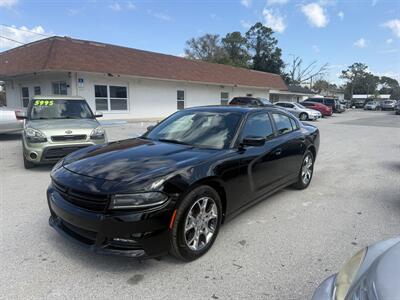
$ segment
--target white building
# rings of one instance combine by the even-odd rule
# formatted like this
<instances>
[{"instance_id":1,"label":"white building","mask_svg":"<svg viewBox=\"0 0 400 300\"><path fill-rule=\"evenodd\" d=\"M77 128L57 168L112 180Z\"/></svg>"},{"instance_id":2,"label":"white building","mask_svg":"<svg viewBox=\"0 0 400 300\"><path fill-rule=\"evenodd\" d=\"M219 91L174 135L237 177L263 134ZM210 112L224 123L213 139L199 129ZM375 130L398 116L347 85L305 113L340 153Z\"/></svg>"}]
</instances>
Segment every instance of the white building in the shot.
<instances>
[{"instance_id":1,"label":"white building","mask_svg":"<svg viewBox=\"0 0 400 300\"><path fill-rule=\"evenodd\" d=\"M106 118L135 119L160 119L180 109L193 106L226 104L231 97L249 95L269 98L271 90L286 91L287 87L279 75L222 65L190 60L178 57L106 44L61 37L52 37L0 53L0 80L5 81L6 97L7 106L11 108L25 108L33 95L67 95L84 97L94 111L102 111Z\"/></svg>"}]
</instances>

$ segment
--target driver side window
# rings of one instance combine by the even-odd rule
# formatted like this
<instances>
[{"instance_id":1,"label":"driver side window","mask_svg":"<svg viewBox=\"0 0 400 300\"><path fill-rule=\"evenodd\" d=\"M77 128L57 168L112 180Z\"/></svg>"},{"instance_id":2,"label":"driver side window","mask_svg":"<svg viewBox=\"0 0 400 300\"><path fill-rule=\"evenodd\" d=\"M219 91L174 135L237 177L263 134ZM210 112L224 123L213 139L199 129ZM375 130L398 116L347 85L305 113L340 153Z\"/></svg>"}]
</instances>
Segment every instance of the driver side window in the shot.
<instances>
[{"instance_id":1,"label":"driver side window","mask_svg":"<svg viewBox=\"0 0 400 300\"><path fill-rule=\"evenodd\" d=\"M242 136L241 134L242 139L249 136L254 137L263 137L267 139L272 137L275 135L274 134L271 122L268 114L266 113L257 113L259 114L254 114L249 116L246 122L242 131Z\"/></svg>"}]
</instances>

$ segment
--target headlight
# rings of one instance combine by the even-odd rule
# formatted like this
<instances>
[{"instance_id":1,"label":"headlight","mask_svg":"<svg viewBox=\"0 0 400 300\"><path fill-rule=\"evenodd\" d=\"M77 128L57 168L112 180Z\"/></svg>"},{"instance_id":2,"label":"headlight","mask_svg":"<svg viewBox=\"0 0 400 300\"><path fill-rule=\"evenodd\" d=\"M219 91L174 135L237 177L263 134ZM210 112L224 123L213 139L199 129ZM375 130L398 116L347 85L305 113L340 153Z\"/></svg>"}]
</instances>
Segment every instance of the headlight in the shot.
<instances>
[{"instance_id":1,"label":"headlight","mask_svg":"<svg viewBox=\"0 0 400 300\"><path fill-rule=\"evenodd\" d=\"M127 194L118 194L113 196L111 200L110 209L126 209L145 208L152 207L160 205L164 203L168 200L168 196L166 194L159 192L143 192L145 193Z\"/></svg>"},{"instance_id":2,"label":"headlight","mask_svg":"<svg viewBox=\"0 0 400 300\"><path fill-rule=\"evenodd\" d=\"M367 247L358 252L351 258L346 262L339 272L336 278L335 285L335 300L344 300L349 289L354 280L359 269L363 261L367 251Z\"/></svg>"},{"instance_id":3,"label":"headlight","mask_svg":"<svg viewBox=\"0 0 400 300\"><path fill-rule=\"evenodd\" d=\"M27 140L31 143L39 143L46 142L47 140L46 136L39 130L29 127L25 129L25 133Z\"/></svg>"},{"instance_id":4,"label":"headlight","mask_svg":"<svg viewBox=\"0 0 400 300\"><path fill-rule=\"evenodd\" d=\"M97 140L98 139L104 139L105 135L105 129L100 126L96 128L91 132L90 138L93 139Z\"/></svg>"}]
</instances>

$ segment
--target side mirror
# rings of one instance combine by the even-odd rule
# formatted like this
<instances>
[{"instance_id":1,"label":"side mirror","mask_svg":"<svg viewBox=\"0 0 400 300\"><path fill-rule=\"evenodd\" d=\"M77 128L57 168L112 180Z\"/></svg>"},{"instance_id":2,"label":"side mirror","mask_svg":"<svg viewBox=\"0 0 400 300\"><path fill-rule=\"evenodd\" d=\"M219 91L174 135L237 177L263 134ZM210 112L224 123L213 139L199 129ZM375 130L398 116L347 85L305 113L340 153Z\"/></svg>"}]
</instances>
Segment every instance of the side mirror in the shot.
<instances>
[{"instance_id":1,"label":"side mirror","mask_svg":"<svg viewBox=\"0 0 400 300\"><path fill-rule=\"evenodd\" d=\"M101 112L97 112L96 110L95 115L95 117L98 118L103 117L103 113Z\"/></svg>"},{"instance_id":2,"label":"side mirror","mask_svg":"<svg viewBox=\"0 0 400 300\"><path fill-rule=\"evenodd\" d=\"M147 131L151 131L155 126L153 125L151 125L147 127Z\"/></svg>"},{"instance_id":3,"label":"side mirror","mask_svg":"<svg viewBox=\"0 0 400 300\"><path fill-rule=\"evenodd\" d=\"M242 144L244 146L262 146L265 144L266 140L264 137L256 136L248 136L243 139Z\"/></svg>"}]
</instances>

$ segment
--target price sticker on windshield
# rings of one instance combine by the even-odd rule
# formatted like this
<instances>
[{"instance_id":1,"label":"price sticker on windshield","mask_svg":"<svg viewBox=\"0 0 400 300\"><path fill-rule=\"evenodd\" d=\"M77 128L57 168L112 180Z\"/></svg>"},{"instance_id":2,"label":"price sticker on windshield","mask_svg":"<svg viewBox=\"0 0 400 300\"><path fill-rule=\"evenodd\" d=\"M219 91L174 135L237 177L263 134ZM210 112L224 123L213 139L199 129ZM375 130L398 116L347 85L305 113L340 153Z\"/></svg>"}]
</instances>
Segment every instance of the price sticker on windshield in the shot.
<instances>
[{"instance_id":1,"label":"price sticker on windshield","mask_svg":"<svg viewBox=\"0 0 400 300\"><path fill-rule=\"evenodd\" d=\"M36 100L34 104L34 106L52 106L54 105L54 101L52 100Z\"/></svg>"}]
</instances>

